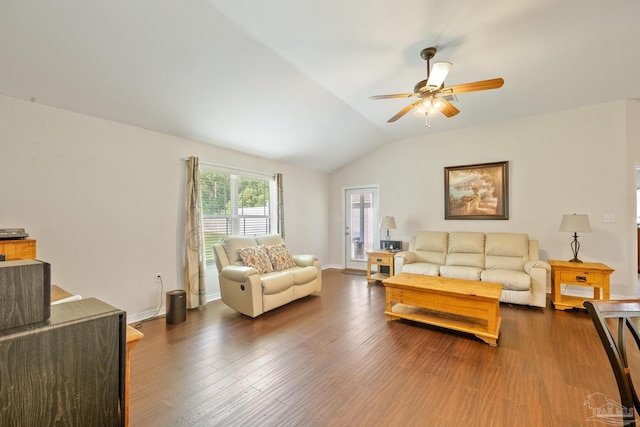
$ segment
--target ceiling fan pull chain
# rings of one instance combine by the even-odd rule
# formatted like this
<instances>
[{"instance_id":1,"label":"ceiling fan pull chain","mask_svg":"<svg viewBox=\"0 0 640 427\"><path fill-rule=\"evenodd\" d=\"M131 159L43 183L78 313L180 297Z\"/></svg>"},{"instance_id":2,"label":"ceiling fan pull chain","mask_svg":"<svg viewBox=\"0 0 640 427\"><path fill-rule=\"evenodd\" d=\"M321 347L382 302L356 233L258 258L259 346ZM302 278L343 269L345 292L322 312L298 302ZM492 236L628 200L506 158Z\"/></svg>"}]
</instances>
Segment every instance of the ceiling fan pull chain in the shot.
<instances>
[{"instance_id":1,"label":"ceiling fan pull chain","mask_svg":"<svg viewBox=\"0 0 640 427\"><path fill-rule=\"evenodd\" d=\"M430 123L430 114L427 112L425 112L425 116L426 120L425 127L429 128L429 129L431 128Z\"/></svg>"}]
</instances>

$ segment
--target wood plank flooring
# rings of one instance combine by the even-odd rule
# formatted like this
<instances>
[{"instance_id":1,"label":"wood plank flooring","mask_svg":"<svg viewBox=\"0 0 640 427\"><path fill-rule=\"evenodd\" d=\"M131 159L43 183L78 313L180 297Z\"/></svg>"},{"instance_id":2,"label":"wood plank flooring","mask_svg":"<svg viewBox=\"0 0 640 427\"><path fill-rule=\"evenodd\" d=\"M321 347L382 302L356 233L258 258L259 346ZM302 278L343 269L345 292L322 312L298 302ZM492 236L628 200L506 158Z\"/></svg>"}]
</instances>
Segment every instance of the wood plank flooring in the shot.
<instances>
[{"instance_id":1,"label":"wood plank flooring","mask_svg":"<svg viewBox=\"0 0 640 427\"><path fill-rule=\"evenodd\" d=\"M497 347L491 347L475 337L401 320L388 322L385 317L384 287L380 282L368 284L364 276L344 274L339 270L324 270L322 294L302 299L253 319L239 314L218 301L188 312L186 322L168 326L163 318L144 323L141 329L145 336L131 354L131 426L563 426L606 425L587 420L595 414L585 403L594 392L619 402L615 379L592 323L585 310L554 311L548 303L547 309L501 304L502 325Z\"/></svg>"}]
</instances>

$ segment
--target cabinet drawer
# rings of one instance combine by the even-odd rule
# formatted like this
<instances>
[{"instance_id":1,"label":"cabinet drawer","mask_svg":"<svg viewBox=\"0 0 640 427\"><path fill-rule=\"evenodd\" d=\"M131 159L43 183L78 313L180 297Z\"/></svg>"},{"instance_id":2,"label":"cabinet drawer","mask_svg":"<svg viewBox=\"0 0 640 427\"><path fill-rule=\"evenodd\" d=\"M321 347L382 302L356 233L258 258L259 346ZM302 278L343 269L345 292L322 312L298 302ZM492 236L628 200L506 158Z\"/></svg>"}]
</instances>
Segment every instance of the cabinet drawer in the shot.
<instances>
[{"instance_id":1,"label":"cabinet drawer","mask_svg":"<svg viewBox=\"0 0 640 427\"><path fill-rule=\"evenodd\" d=\"M393 259L394 258L388 257L374 257L372 260L372 262L379 264L386 265L390 265Z\"/></svg>"},{"instance_id":2,"label":"cabinet drawer","mask_svg":"<svg viewBox=\"0 0 640 427\"><path fill-rule=\"evenodd\" d=\"M587 283L599 285L603 284L603 274L575 273L577 272L560 271L560 278L561 282L568 282Z\"/></svg>"}]
</instances>

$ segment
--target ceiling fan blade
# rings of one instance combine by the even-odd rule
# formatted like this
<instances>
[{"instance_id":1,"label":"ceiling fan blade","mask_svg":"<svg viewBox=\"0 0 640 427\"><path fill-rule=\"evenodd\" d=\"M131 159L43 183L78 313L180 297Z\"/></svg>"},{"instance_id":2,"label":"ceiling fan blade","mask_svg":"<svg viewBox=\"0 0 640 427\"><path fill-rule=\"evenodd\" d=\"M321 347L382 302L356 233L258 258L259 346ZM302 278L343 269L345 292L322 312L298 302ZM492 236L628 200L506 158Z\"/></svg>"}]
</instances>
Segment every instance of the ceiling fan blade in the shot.
<instances>
[{"instance_id":1,"label":"ceiling fan blade","mask_svg":"<svg viewBox=\"0 0 640 427\"><path fill-rule=\"evenodd\" d=\"M403 109L395 115L386 122L390 123L394 122L403 116L424 101L421 99L409 105Z\"/></svg>"},{"instance_id":2,"label":"ceiling fan blade","mask_svg":"<svg viewBox=\"0 0 640 427\"><path fill-rule=\"evenodd\" d=\"M495 89L502 87L505 81L501 78L496 78L492 79L480 81L452 86L443 88L439 93L445 95L454 94L458 94L471 92Z\"/></svg>"},{"instance_id":3,"label":"ceiling fan blade","mask_svg":"<svg viewBox=\"0 0 640 427\"><path fill-rule=\"evenodd\" d=\"M377 95L369 97L369 99L380 99L399 98L406 98L418 95L414 93L403 93L401 94L395 94L381 95Z\"/></svg>"},{"instance_id":4,"label":"ceiling fan blade","mask_svg":"<svg viewBox=\"0 0 640 427\"><path fill-rule=\"evenodd\" d=\"M449 118L454 116L458 114L460 112L455 106L445 99L441 97L438 99L443 102L445 106L444 107L441 111L442 114Z\"/></svg>"}]
</instances>

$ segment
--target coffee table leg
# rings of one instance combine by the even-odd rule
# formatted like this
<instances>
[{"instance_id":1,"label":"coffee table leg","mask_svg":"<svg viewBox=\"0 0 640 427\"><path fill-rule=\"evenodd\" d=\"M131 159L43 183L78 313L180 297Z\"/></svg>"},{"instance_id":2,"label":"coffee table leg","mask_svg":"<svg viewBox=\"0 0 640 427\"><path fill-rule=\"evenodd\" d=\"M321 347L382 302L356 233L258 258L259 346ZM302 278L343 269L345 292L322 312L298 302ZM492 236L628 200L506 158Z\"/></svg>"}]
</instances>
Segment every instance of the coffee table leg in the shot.
<instances>
[{"instance_id":1,"label":"coffee table leg","mask_svg":"<svg viewBox=\"0 0 640 427\"><path fill-rule=\"evenodd\" d=\"M497 346L497 339L495 338L489 338L484 336L476 335L475 336L491 346Z\"/></svg>"},{"instance_id":2,"label":"coffee table leg","mask_svg":"<svg viewBox=\"0 0 640 427\"><path fill-rule=\"evenodd\" d=\"M499 301L494 302L496 303L491 303L488 308L487 327L489 333L493 334L498 335L500 326L500 320L499 307L500 309Z\"/></svg>"},{"instance_id":3,"label":"coffee table leg","mask_svg":"<svg viewBox=\"0 0 640 427\"><path fill-rule=\"evenodd\" d=\"M499 333L500 322L499 309L499 302L496 301L495 303L486 303L487 313L487 332L497 336ZM491 346L497 346L497 338L492 338L484 336L477 335L475 336L479 338Z\"/></svg>"},{"instance_id":4,"label":"coffee table leg","mask_svg":"<svg viewBox=\"0 0 640 427\"><path fill-rule=\"evenodd\" d=\"M391 298L392 293L390 288L386 288L386 307L385 309L386 313L391 313L392 311L392 296ZM387 321L390 321L394 319L393 317L387 314L386 316Z\"/></svg>"}]
</instances>

